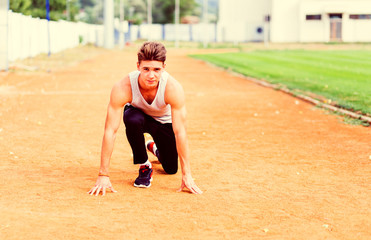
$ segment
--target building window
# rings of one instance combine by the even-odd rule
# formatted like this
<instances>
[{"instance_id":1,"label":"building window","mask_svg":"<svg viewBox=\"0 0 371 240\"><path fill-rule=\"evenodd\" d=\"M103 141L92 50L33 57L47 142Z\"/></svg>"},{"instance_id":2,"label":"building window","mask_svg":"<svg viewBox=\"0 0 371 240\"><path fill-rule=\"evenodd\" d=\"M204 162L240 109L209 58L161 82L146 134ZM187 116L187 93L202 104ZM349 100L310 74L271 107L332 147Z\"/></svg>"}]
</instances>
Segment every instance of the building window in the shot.
<instances>
[{"instance_id":1,"label":"building window","mask_svg":"<svg viewBox=\"0 0 371 240\"><path fill-rule=\"evenodd\" d=\"M330 13L329 16L330 19L342 19L343 18L343 14L341 13Z\"/></svg>"},{"instance_id":2,"label":"building window","mask_svg":"<svg viewBox=\"0 0 371 240\"><path fill-rule=\"evenodd\" d=\"M318 14L314 15L306 15L306 20L321 20L322 17L321 14Z\"/></svg>"},{"instance_id":3,"label":"building window","mask_svg":"<svg viewBox=\"0 0 371 240\"><path fill-rule=\"evenodd\" d=\"M361 19L371 19L371 14L350 14L349 17L351 19L358 19L356 20Z\"/></svg>"}]
</instances>

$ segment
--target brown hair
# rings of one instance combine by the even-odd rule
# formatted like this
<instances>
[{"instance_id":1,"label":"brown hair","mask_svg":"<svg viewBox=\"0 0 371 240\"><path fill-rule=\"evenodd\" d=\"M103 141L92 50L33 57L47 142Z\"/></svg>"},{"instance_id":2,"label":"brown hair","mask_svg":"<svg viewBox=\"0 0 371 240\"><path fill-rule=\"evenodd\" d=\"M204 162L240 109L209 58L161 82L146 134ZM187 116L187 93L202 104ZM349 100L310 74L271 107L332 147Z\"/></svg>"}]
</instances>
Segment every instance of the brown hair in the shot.
<instances>
[{"instance_id":1,"label":"brown hair","mask_svg":"<svg viewBox=\"0 0 371 240\"><path fill-rule=\"evenodd\" d=\"M138 56L138 62L141 63L141 61L160 61L164 63L166 59L166 52L167 52L165 47L162 43L154 42L145 42L141 47L137 54Z\"/></svg>"}]
</instances>

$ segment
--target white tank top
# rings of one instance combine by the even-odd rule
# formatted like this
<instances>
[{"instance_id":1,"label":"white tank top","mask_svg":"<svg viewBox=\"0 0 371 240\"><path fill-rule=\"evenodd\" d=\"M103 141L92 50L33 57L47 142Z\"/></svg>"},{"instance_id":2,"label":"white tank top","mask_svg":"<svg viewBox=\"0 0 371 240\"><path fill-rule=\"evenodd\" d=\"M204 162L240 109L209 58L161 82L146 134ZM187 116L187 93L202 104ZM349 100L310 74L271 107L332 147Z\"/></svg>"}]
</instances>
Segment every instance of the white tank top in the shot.
<instances>
[{"instance_id":1,"label":"white tank top","mask_svg":"<svg viewBox=\"0 0 371 240\"><path fill-rule=\"evenodd\" d=\"M132 95L132 101L130 104L136 108L140 109L146 114L152 117L156 120L161 123L172 123L171 113L171 109L170 105L165 103L164 95L165 93L165 89L169 75L166 71L163 72L160 80L157 92L155 98L151 104L148 104L146 100L143 97L140 91L139 87L138 80L140 73L140 71L132 71L129 75L131 85Z\"/></svg>"}]
</instances>

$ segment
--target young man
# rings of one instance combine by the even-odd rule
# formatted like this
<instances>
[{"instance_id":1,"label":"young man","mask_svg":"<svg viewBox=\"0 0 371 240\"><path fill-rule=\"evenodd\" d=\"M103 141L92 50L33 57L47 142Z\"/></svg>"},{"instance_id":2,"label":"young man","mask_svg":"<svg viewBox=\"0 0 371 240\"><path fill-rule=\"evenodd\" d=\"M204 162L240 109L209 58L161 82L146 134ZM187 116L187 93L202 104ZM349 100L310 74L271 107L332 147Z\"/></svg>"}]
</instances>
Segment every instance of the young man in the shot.
<instances>
[{"instance_id":1,"label":"young man","mask_svg":"<svg viewBox=\"0 0 371 240\"><path fill-rule=\"evenodd\" d=\"M88 193L92 195L98 195L101 191L104 196L108 188L115 193L109 178L109 165L115 139L121 120L122 109L124 108L124 114L123 118L126 129L126 134L133 152L134 164L140 164L139 175L133 185L137 187L150 187L153 173L152 166L148 159L146 148L156 156L167 174L176 174L178 167L178 153L182 171L182 182L179 191L188 188L192 193L201 194L202 192L193 181L190 168L185 122L186 118L185 98L183 88L176 80L165 71L166 49L161 43L147 42L142 45L138 53L137 71L132 72L122 80L115 84L111 92L107 114L101 152L101 160L98 178L95 185ZM145 142L144 133L148 133L152 136L154 141Z\"/></svg>"}]
</instances>

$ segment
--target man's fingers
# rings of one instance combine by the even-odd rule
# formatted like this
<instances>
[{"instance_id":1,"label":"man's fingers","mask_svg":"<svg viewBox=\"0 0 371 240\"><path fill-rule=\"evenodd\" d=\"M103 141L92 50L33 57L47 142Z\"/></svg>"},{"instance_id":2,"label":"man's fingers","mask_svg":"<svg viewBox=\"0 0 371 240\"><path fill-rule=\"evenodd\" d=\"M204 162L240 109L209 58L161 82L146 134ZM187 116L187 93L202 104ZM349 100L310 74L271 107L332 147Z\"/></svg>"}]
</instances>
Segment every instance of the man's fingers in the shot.
<instances>
[{"instance_id":1,"label":"man's fingers","mask_svg":"<svg viewBox=\"0 0 371 240\"><path fill-rule=\"evenodd\" d=\"M92 188L88 193L91 195L93 195L97 188L97 186L96 186Z\"/></svg>"},{"instance_id":2,"label":"man's fingers","mask_svg":"<svg viewBox=\"0 0 371 240\"><path fill-rule=\"evenodd\" d=\"M177 192L181 192L184 188L185 186L184 182L182 182L181 186L177 191Z\"/></svg>"},{"instance_id":3,"label":"man's fingers","mask_svg":"<svg viewBox=\"0 0 371 240\"><path fill-rule=\"evenodd\" d=\"M98 196L102 191L102 196L106 195L107 189L109 189L113 192L116 193L117 191L111 186L98 185L94 187L88 192L88 194Z\"/></svg>"},{"instance_id":4,"label":"man's fingers","mask_svg":"<svg viewBox=\"0 0 371 240\"><path fill-rule=\"evenodd\" d=\"M96 190L96 195L94 196L98 196L101 190L101 187L97 187L99 188Z\"/></svg>"},{"instance_id":5,"label":"man's fingers","mask_svg":"<svg viewBox=\"0 0 371 240\"><path fill-rule=\"evenodd\" d=\"M197 194L197 190L196 192L194 188L190 188L190 189L193 194Z\"/></svg>"},{"instance_id":6,"label":"man's fingers","mask_svg":"<svg viewBox=\"0 0 371 240\"><path fill-rule=\"evenodd\" d=\"M113 192L116 193L117 192L112 186L108 188Z\"/></svg>"},{"instance_id":7,"label":"man's fingers","mask_svg":"<svg viewBox=\"0 0 371 240\"><path fill-rule=\"evenodd\" d=\"M202 191L196 186L198 185L193 184L190 186L185 186L194 194L202 194Z\"/></svg>"},{"instance_id":8,"label":"man's fingers","mask_svg":"<svg viewBox=\"0 0 371 240\"><path fill-rule=\"evenodd\" d=\"M203 193L201 189L199 189L197 185L193 185L195 186L193 187L194 191L198 194L202 194Z\"/></svg>"},{"instance_id":9,"label":"man's fingers","mask_svg":"<svg viewBox=\"0 0 371 240\"><path fill-rule=\"evenodd\" d=\"M190 188L189 188L192 193L194 194L198 194L197 190L193 187L192 187Z\"/></svg>"},{"instance_id":10,"label":"man's fingers","mask_svg":"<svg viewBox=\"0 0 371 240\"><path fill-rule=\"evenodd\" d=\"M194 190L196 194L202 194L203 193L202 190L200 190L196 185L194 189Z\"/></svg>"}]
</instances>

